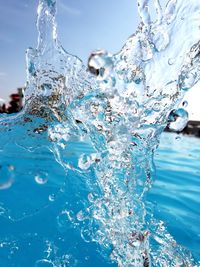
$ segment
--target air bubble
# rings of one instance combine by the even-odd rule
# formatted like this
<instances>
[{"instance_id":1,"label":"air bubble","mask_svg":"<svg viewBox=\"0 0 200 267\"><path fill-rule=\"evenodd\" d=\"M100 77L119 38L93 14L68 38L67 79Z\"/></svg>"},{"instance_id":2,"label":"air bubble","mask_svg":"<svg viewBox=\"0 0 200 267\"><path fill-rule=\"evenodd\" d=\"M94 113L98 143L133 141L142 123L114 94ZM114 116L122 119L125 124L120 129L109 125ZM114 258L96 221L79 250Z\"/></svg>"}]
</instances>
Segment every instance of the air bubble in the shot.
<instances>
[{"instance_id":1,"label":"air bubble","mask_svg":"<svg viewBox=\"0 0 200 267\"><path fill-rule=\"evenodd\" d=\"M3 190L8 189L13 185L14 181L14 171L15 169L13 165L0 165L0 190Z\"/></svg>"},{"instance_id":2,"label":"air bubble","mask_svg":"<svg viewBox=\"0 0 200 267\"><path fill-rule=\"evenodd\" d=\"M91 258L89 256L85 256L85 260L87 261Z\"/></svg>"},{"instance_id":3,"label":"air bubble","mask_svg":"<svg viewBox=\"0 0 200 267\"><path fill-rule=\"evenodd\" d=\"M91 232L89 231L90 230L85 227L84 226L81 230L81 236L83 240L87 243L91 242L92 238L91 236Z\"/></svg>"},{"instance_id":4,"label":"air bubble","mask_svg":"<svg viewBox=\"0 0 200 267\"><path fill-rule=\"evenodd\" d=\"M83 221L87 219L89 219L89 215L88 211L89 211L87 208L86 210L82 211L84 210L79 211L76 216L78 221Z\"/></svg>"},{"instance_id":5,"label":"air bubble","mask_svg":"<svg viewBox=\"0 0 200 267\"><path fill-rule=\"evenodd\" d=\"M95 234L94 239L93 237L93 241L100 243L98 244L103 244L106 238L105 234L101 231L99 229Z\"/></svg>"},{"instance_id":6,"label":"air bubble","mask_svg":"<svg viewBox=\"0 0 200 267\"><path fill-rule=\"evenodd\" d=\"M91 203L95 202L96 198L97 200L97 195L93 193L89 193L88 195L88 199Z\"/></svg>"},{"instance_id":7,"label":"air bubble","mask_svg":"<svg viewBox=\"0 0 200 267\"><path fill-rule=\"evenodd\" d=\"M78 167L83 170L85 170L89 169L92 163L92 161L90 157L84 154L82 154L79 159L78 163Z\"/></svg>"},{"instance_id":8,"label":"air bubble","mask_svg":"<svg viewBox=\"0 0 200 267\"><path fill-rule=\"evenodd\" d=\"M66 226L70 226L73 221L73 216L72 212L65 210L61 212L57 217L57 221L58 227L62 229L68 227Z\"/></svg>"},{"instance_id":9,"label":"air bubble","mask_svg":"<svg viewBox=\"0 0 200 267\"><path fill-rule=\"evenodd\" d=\"M48 179L48 174L45 172L40 172L35 176L35 180L37 184L43 185L47 183Z\"/></svg>"},{"instance_id":10,"label":"air bubble","mask_svg":"<svg viewBox=\"0 0 200 267\"><path fill-rule=\"evenodd\" d=\"M51 194L50 196L49 194L49 201L54 202L56 197L55 194Z\"/></svg>"}]
</instances>

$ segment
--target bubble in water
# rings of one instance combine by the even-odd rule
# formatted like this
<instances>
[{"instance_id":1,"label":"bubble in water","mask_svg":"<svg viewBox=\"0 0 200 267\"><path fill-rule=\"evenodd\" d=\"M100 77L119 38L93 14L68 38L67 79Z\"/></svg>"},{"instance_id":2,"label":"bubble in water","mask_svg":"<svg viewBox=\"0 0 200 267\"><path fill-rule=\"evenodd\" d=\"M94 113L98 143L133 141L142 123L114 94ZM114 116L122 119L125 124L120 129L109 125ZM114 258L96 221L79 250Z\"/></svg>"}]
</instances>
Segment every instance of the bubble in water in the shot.
<instances>
[{"instance_id":1,"label":"bubble in water","mask_svg":"<svg viewBox=\"0 0 200 267\"><path fill-rule=\"evenodd\" d=\"M79 168L83 169L81 170L85 170L89 169L92 163L92 161L90 157L84 154L82 154L79 159L78 164Z\"/></svg>"},{"instance_id":2,"label":"bubble in water","mask_svg":"<svg viewBox=\"0 0 200 267\"><path fill-rule=\"evenodd\" d=\"M188 112L184 109L182 108L180 108L176 110L172 110L170 114L169 113L168 122L169 123L168 125L169 129L173 131L178 131L178 132L183 130L186 126L188 121Z\"/></svg>"},{"instance_id":3,"label":"bubble in water","mask_svg":"<svg viewBox=\"0 0 200 267\"><path fill-rule=\"evenodd\" d=\"M91 258L89 256L85 256L85 260L87 261Z\"/></svg>"},{"instance_id":4,"label":"bubble in water","mask_svg":"<svg viewBox=\"0 0 200 267\"><path fill-rule=\"evenodd\" d=\"M14 169L15 169L13 165L0 165L0 190L4 190L10 188L14 182Z\"/></svg>"},{"instance_id":5,"label":"bubble in water","mask_svg":"<svg viewBox=\"0 0 200 267\"><path fill-rule=\"evenodd\" d=\"M89 215L89 210L87 209L83 210L82 210L78 212L76 216L78 221L82 221L86 220L90 218Z\"/></svg>"},{"instance_id":6,"label":"bubble in water","mask_svg":"<svg viewBox=\"0 0 200 267\"><path fill-rule=\"evenodd\" d=\"M38 260L35 264L35 267L54 267L55 265L50 261L46 259L40 259L42 260Z\"/></svg>"},{"instance_id":7,"label":"bubble in water","mask_svg":"<svg viewBox=\"0 0 200 267\"><path fill-rule=\"evenodd\" d=\"M88 199L91 203L95 202L96 198L97 200L98 195L94 193L89 193L88 195Z\"/></svg>"},{"instance_id":8,"label":"bubble in water","mask_svg":"<svg viewBox=\"0 0 200 267\"><path fill-rule=\"evenodd\" d=\"M68 226L72 225L70 224L73 223L73 216L72 212L68 211L69 210L65 210L61 212L57 217L57 221L58 227L62 229L67 227Z\"/></svg>"},{"instance_id":9,"label":"bubble in water","mask_svg":"<svg viewBox=\"0 0 200 267\"><path fill-rule=\"evenodd\" d=\"M91 233L89 229L88 230L86 226L82 228L81 231L81 236L82 238L86 243L91 242L92 238Z\"/></svg>"},{"instance_id":10,"label":"bubble in water","mask_svg":"<svg viewBox=\"0 0 200 267\"><path fill-rule=\"evenodd\" d=\"M91 73L95 75L96 75L99 80L105 80L110 74L113 68L112 56L107 51L101 50L96 50L98 51L94 51L90 56L88 60L88 68Z\"/></svg>"},{"instance_id":11,"label":"bubble in water","mask_svg":"<svg viewBox=\"0 0 200 267\"><path fill-rule=\"evenodd\" d=\"M95 234L93 238L93 241L97 242L101 244L103 244L106 238L105 234L101 231L99 229Z\"/></svg>"},{"instance_id":12,"label":"bubble in water","mask_svg":"<svg viewBox=\"0 0 200 267\"><path fill-rule=\"evenodd\" d=\"M51 194L50 196L49 194L49 201L54 202L56 197L55 194Z\"/></svg>"},{"instance_id":13,"label":"bubble in water","mask_svg":"<svg viewBox=\"0 0 200 267\"><path fill-rule=\"evenodd\" d=\"M45 172L40 172L35 176L35 180L37 184L43 185L47 183L48 179L48 174Z\"/></svg>"}]
</instances>

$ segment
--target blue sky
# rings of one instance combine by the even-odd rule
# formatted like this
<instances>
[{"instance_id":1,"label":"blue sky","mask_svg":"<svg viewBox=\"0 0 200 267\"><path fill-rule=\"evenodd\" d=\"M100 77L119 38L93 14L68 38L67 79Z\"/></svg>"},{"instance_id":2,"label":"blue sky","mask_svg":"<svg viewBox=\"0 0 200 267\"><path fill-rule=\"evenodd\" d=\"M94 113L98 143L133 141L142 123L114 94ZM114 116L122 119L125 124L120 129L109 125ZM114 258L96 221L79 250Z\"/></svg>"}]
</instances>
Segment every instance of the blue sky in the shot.
<instances>
[{"instance_id":1,"label":"blue sky","mask_svg":"<svg viewBox=\"0 0 200 267\"><path fill-rule=\"evenodd\" d=\"M58 12L57 17L59 37L64 48L69 52L77 55L86 62L87 58L92 50L99 48L104 48L114 53L120 49L125 41L135 30L139 22L136 6L136 1L132 0L123 0L119 1L113 0L103 0L99 1L89 0L58 0ZM23 86L26 80L25 61L25 52L28 47L36 47L37 42L36 19L36 11L38 0L0 0L0 90L0 97L8 99L8 95L18 87Z\"/></svg>"}]
</instances>

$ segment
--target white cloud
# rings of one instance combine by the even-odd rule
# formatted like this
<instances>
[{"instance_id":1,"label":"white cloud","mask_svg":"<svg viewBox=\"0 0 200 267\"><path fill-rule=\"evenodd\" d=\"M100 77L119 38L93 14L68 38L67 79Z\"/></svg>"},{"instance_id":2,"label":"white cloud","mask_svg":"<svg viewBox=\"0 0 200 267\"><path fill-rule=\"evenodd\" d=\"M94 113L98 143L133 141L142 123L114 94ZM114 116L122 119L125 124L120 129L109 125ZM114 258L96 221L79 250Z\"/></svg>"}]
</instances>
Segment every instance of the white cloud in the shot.
<instances>
[{"instance_id":1,"label":"white cloud","mask_svg":"<svg viewBox=\"0 0 200 267\"><path fill-rule=\"evenodd\" d=\"M80 10L69 6L65 3L64 4L61 0L59 3L59 5L60 9L65 12L71 15L75 16L79 16L81 13L81 11Z\"/></svg>"}]
</instances>

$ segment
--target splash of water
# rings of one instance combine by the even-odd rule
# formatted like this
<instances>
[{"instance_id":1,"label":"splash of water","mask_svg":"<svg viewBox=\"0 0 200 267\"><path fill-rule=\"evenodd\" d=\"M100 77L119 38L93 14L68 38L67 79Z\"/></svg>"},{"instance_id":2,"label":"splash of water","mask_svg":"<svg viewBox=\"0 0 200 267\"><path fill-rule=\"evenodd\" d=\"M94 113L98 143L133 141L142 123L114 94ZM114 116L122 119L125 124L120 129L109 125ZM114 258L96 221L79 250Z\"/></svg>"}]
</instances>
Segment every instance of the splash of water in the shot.
<instances>
[{"instance_id":1,"label":"splash of water","mask_svg":"<svg viewBox=\"0 0 200 267\"><path fill-rule=\"evenodd\" d=\"M0 146L1 151L6 155L4 165L12 158L16 158L11 142L31 156L30 162L35 161L36 155L40 160L39 167L33 167L30 163L25 166L24 173L31 175L36 182L43 186L52 180L48 171L49 165L54 163L49 160L48 166L43 165L44 160L43 154L51 150L57 162L61 164L66 173L72 170L82 175L89 173L90 178L85 182L88 192L88 199L81 210L77 212L75 223L68 212L61 213L58 219L59 225L63 225L63 216L66 216L71 223L80 225L81 235L86 242L91 241L98 243L110 253L110 259L122 267L165 266L193 266L192 257L184 248L180 247L166 229L163 223L154 219L150 205L145 199L146 194L151 187L155 174L153 159L154 152L158 145L160 135L172 116L171 124L176 124L175 118L177 113L169 113L178 106L184 95L200 78L200 51L199 26L200 4L195 0L189 2L185 0L169 1L166 7L162 8L158 0L154 1L157 17L152 21L148 0L138 0L139 13L141 18L141 22L135 34L128 39L120 52L114 55L103 50L92 53L88 61L88 70L83 64L80 59L67 53L60 45L57 38L57 28L55 20L56 6L56 0L40 0L38 10L38 20L37 24L39 33L38 48L27 50L27 88L25 96L26 102L25 107L20 114L7 118L2 118L0 122L1 141ZM81 154L77 162L71 162L69 144L74 139L82 142L89 143L92 148L87 154ZM56 182L61 186L58 191L62 191L71 177L67 176ZM51 192L48 199L53 203L56 198L55 192ZM45 203L39 204L45 207ZM18 179L12 178L13 182Z\"/></svg>"}]
</instances>

